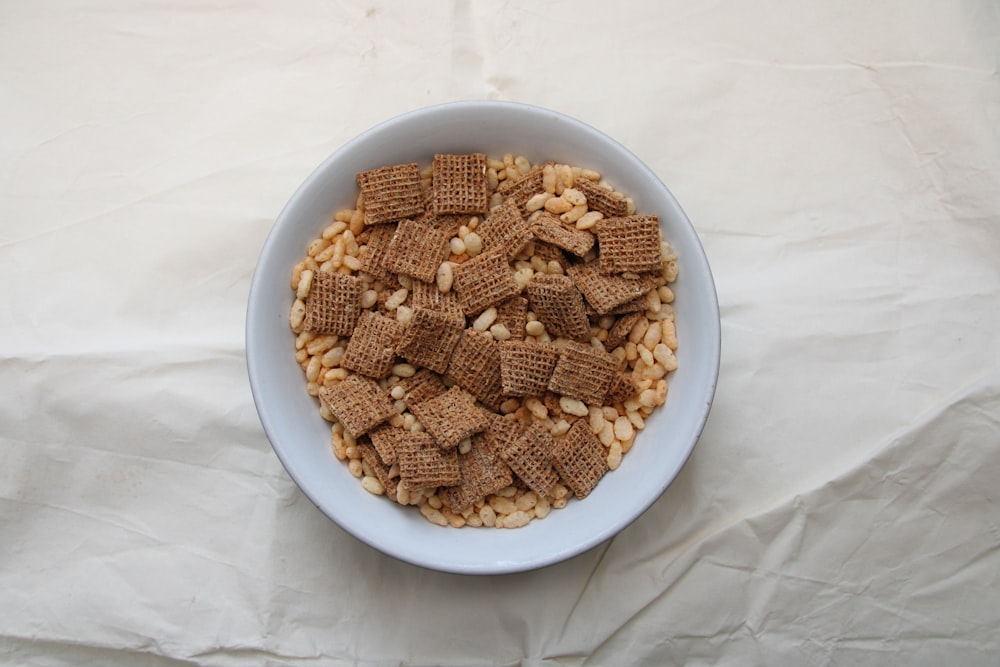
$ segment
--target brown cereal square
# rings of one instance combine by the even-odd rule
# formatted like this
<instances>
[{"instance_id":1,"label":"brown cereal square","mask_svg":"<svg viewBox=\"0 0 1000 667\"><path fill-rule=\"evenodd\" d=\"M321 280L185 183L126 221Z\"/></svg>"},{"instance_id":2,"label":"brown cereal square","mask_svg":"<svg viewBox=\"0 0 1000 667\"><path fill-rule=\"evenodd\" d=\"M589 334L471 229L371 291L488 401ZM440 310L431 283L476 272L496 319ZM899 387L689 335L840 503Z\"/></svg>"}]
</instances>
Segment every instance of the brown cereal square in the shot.
<instances>
[{"instance_id":1,"label":"brown cereal square","mask_svg":"<svg viewBox=\"0 0 1000 667\"><path fill-rule=\"evenodd\" d=\"M397 479L390 477L390 466L384 463L377 451L375 447L371 444L359 441L358 446L361 453L361 459L367 466L382 485L385 491L385 495L392 500L396 501L396 494L398 483Z\"/></svg>"},{"instance_id":2,"label":"brown cereal square","mask_svg":"<svg viewBox=\"0 0 1000 667\"><path fill-rule=\"evenodd\" d=\"M465 317L456 295L452 290L445 293L440 292L436 283L414 280L410 291L411 299L411 306L414 310L421 308L442 312L460 323L464 323Z\"/></svg>"},{"instance_id":3,"label":"brown cereal square","mask_svg":"<svg viewBox=\"0 0 1000 667\"><path fill-rule=\"evenodd\" d=\"M410 163L383 167L358 173L356 177L363 198L366 224L375 225L386 223L421 214L424 209L418 163Z\"/></svg>"},{"instance_id":4,"label":"brown cereal square","mask_svg":"<svg viewBox=\"0 0 1000 667\"><path fill-rule=\"evenodd\" d=\"M601 212L605 217L621 217L628 214L628 205L624 198L618 198L613 195L611 190L604 188L589 180L580 178L575 180L574 187L586 197L589 210Z\"/></svg>"},{"instance_id":5,"label":"brown cereal square","mask_svg":"<svg viewBox=\"0 0 1000 667\"><path fill-rule=\"evenodd\" d=\"M559 479L548 458L548 453L555 441L548 431L536 422L525 429L519 437L498 450L501 457L527 486L541 496L548 497L552 489Z\"/></svg>"},{"instance_id":6,"label":"brown cereal square","mask_svg":"<svg viewBox=\"0 0 1000 667\"><path fill-rule=\"evenodd\" d=\"M306 301L306 313L303 327L305 331L326 335L350 335L354 329L360 310L360 302L361 284L358 278L324 271L315 271L312 286Z\"/></svg>"},{"instance_id":7,"label":"brown cereal square","mask_svg":"<svg viewBox=\"0 0 1000 667\"><path fill-rule=\"evenodd\" d=\"M429 488L443 486L453 486L461 482L457 451L453 449L445 450L437 446L432 436L425 432L411 432L397 444L398 458L401 482L409 489Z\"/></svg>"},{"instance_id":8,"label":"brown cereal square","mask_svg":"<svg viewBox=\"0 0 1000 667\"><path fill-rule=\"evenodd\" d=\"M395 353L418 367L424 367L442 374L447 370L453 349L463 335L464 327L464 320L457 320L444 312L422 308L414 308L412 318L404 331Z\"/></svg>"},{"instance_id":9,"label":"brown cereal square","mask_svg":"<svg viewBox=\"0 0 1000 667\"><path fill-rule=\"evenodd\" d=\"M483 239L484 252L497 252L503 254L508 260L514 257L533 237L529 223L522 217L520 209L512 201L508 200L493 210L479 226L477 232Z\"/></svg>"},{"instance_id":10,"label":"brown cereal square","mask_svg":"<svg viewBox=\"0 0 1000 667\"><path fill-rule=\"evenodd\" d=\"M651 274L642 274L635 278L626 277L618 275L605 275L600 272L597 260L591 262L570 266L566 272L573 280L577 287L598 315L608 314L617 308L642 297L656 286L656 276Z\"/></svg>"},{"instance_id":11,"label":"brown cereal square","mask_svg":"<svg viewBox=\"0 0 1000 667\"><path fill-rule=\"evenodd\" d=\"M412 412L440 447L444 449L451 449L457 446L461 441L486 428L487 422L482 411L474 405L475 397L456 385L441 395L415 404L410 408Z\"/></svg>"},{"instance_id":12,"label":"brown cereal square","mask_svg":"<svg viewBox=\"0 0 1000 667\"><path fill-rule=\"evenodd\" d=\"M582 257L592 249L596 240L593 234L588 230L579 230L562 222L557 215L544 211L531 225L531 230L537 238L570 252L577 256Z\"/></svg>"},{"instance_id":13,"label":"brown cereal square","mask_svg":"<svg viewBox=\"0 0 1000 667\"><path fill-rule=\"evenodd\" d=\"M398 457L397 452L397 444L409 431L401 427L395 426L388 423L384 423L376 427L369 432L368 436L381 461L386 465L390 465L396 462Z\"/></svg>"},{"instance_id":14,"label":"brown cereal square","mask_svg":"<svg viewBox=\"0 0 1000 667\"><path fill-rule=\"evenodd\" d=\"M469 452L458 456L461 482L457 486L449 487L440 492L444 501L453 512L461 512L477 501L510 485L513 480L510 468L496 453L492 433L487 430L472 436L472 446Z\"/></svg>"},{"instance_id":15,"label":"brown cereal square","mask_svg":"<svg viewBox=\"0 0 1000 667\"><path fill-rule=\"evenodd\" d=\"M593 489L608 470L606 454L603 446L584 420L575 423L563 438L556 441L548 453L550 459L557 473L578 498L585 498Z\"/></svg>"},{"instance_id":16,"label":"brown cereal square","mask_svg":"<svg viewBox=\"0 0 1000 667\"><path fill-rule=\"evenodd\" d=\"M612 378L603 402L604 405L614 405L623 403L637 394L637 387L633 380L629 377L620 373L615 373Z\"/></svg>"},{"instance_id":17,"label":"brown cereal square","mask_svg":"<svg viewBox=\"0 0 1000 667\"><path fill-rule=\"evenodd\" d=\"M564 275L535 273L529 282L526 289L530 308L551 334L579 340L588 340L590 336L589 323L582 295L575 285L572 279Z\"/></svg>"},{"instance_id":18,"label":"brown cereal square","mask_svg":"<svg viewBox=\"0 0 1000 667\"><path fill-rule=\"evenodd\" d=\"M662 261L660 245L661 238L658 217L654 215L635 215L626 217L606 218L598 221L595 228L599 246L599 267L602 274L642 273L662 270Z\"/></svg>"},{"instance_id":19,"label":"brown cereal square","mask_svg":"<svg viewBox=\"0 0 1000 667\"><path fill-rule=\"evenodd\" d=\"M357 439L397 413L387 394L373 380L353 373L342 381L338 382L331 387L320 388L319 396L325 403L331 413L344 427L345 431Z\"/></svg>"},{"instance_id":20,"label":"brown cereal square","mask_svg":"<svg viewBox=\"0 0 1000 667\"><path fill-rule=\"evenodd\" d=\"M496 306L497 310L497 316L496 323L502 325L507 328L511 335L511 340L523 340L525 333L525 328L527 321L527 312L528 302L525 298L518 296L514 296L502 302Z\"/></svg>"},{"instance_id":21,"label":"brown cereal square","mask_svg":"<svg viewBox=\"0 0 1000 667\"><path fill-rule=\"evenodd\" d=\"M618 318L609 330L607 337L604 342L606 349L610 351L621 345L629 335L632 329L644 315L640 312L634 312L625 314Z\"/></svg>"},{"instance_id":22,"label":"brown cereal square","mask_svg":"<svg viewBox=\"0 0 1000 667\"><path fill-rule=\"evenodd\" d=\"M497 343L489 333L467 328L453 351L447 374L461 387L470 393L490 409L498 410L503 400L499 349Z\"/></svg>"},{"instance_id":23,"label":"brown cereal square","mask_svg":"<svg viewBox=\"0 0 1000 667\"><path fill-rule=\"evenodd\" d=\"M369 377L380 379L388 376L396 356L396 350L403 332L403 325L396 320L372 311L364 311L359 317L353 334L348 342L341 364L343 367Z\"/></svg>"},{"instance_id":24,"label":"brown cereal square","mask_svg":"<svg viewBox=\"0 0 1000 667\"><path fill-rule=\"evenodd\" d=\"M440 375L428 369L424 368L417 371L412 377L406 378L400 383L406 392L403 399L407 406L411 409L413 405L445 393L448 389Z\"/></svg>"},{"instance_id":25,"label":"brown cereal square","mask_svg":"<svg viewBox=\"0 0 1000 667\"><path fill-rule=\"evenodd\" d=\"M502 391L505 396L539 396L545 393L559 355L559 350L553 344L521 341L504 341L499 343Z\"/></svg>"},{"instance_id":26,"label":"brown cereal square","mask_svg":"<svg viewBox=\"0 0 1000 667\"><path fill-rule=\"evenodd\" d=\"M601 405L613 378L617 372L617 361L615 357L590 345L569 341L563 346L549 382L548 389L562 396L578 399L589 405Z\"/></svg>"},{"instance_id":27,"label":"brown cereal square","mask_svg":"<svg viewBox=\"0 0 1000 667\"><path fill-rule=\"evenodd\" d=\"M435 154L432 167L433 210L435 214L483 213L489 208L489 191L486 175L486 155L481 153L463 155Z\"/></svg>"},{"instance_id":28,"label":"brown cereal square","mask_svg":"<svg viewBox=\"0 0 1000 667\"><path fill-rule=\"evenodd\" d=\"M504 200L511 200L523 213L525 204L534 195L544 192L543 181L543 170L541 166L535 166L528 173L516 179L508 179L500 182L496 191L503 195Z\"/></svg>"},{"instance_id":29,"label":"brown cereal square","mask_svg":"<svg viewBox=\"0 0 1000 667\"><path fill-rule=\"evenodd\" d=\"M389 223L369 227L365 230L368 234L367 240L363 246L360 258L361 270L378 278L395 280L395 274L387 268L384 263L385 254L398 226L394 223Z\"/></svg>"},{"instance_id":30,"label":"brown cereal square","mask_svg":"<svg viewBox=\"0 0 1000 667\"><path fill-rule=\"evenodd\" d=\"M499 252L488 252L477 256L455 267L454 274L454 287L463 311L468 316L477 315L490 306L496 305L508 298L519 293L520 289L514 279L506 256Z\"/></svg>"},{"instance_id":31,"label":"brown cereal square","mask_svg":"<svg viewBox=\"0 0 1000 667\"><path fill-rule=\"evenodd\" d=\"M506 417L497 413L489 413L488 418L489 424L488 429L492 436L494 448L497 453L506 448L513 446L513 443L522 436L525 428L520 422L513 418Z\"/></svg>"},{"instance_id":32,"label":"brown cereal square","mask_svg":"<svg viewBox=\"0 0 1000 667\"><path fill-rule=\"evenodd\" d=\"M444 232L427 224L404 218L400 223L385 252L382 263L389 270L428 282L434 281L438 268L447 256L449 239Z\"/></svg>"}]
</instances>

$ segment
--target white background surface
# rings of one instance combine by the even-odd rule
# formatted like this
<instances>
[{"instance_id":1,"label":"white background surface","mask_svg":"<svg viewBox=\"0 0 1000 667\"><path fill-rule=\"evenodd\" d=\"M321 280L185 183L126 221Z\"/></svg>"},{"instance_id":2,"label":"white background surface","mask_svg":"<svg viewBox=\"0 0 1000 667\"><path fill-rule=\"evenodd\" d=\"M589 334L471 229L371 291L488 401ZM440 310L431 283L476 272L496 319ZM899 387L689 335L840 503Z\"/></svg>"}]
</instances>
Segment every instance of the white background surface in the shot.
<instances>
[{"instance_id":1,"label":"white background surface","mask_svg":"<svg viewBox=\"0 0 1000 667\"><path fill-rule=\"evenodd\" d=\"M19 665L500 664L991 665L1000 654L1000 370L1000 10L994 2L497 2L181 3L89 1L0 3L0 553L0 662ZM381 555L343 533L305 500L274 457L253 409L242 355L245 301L258 250L285 200L321 160L353 135L390 116L431 103L476 98L509 99L559 109L613 135L647 162L669 186L698 229L715 273L722 311L723 359L716 404L696 453L663 498L617 538L570 561L529 574L476 578L430 573Z\"/></svg>"}]
</instances>

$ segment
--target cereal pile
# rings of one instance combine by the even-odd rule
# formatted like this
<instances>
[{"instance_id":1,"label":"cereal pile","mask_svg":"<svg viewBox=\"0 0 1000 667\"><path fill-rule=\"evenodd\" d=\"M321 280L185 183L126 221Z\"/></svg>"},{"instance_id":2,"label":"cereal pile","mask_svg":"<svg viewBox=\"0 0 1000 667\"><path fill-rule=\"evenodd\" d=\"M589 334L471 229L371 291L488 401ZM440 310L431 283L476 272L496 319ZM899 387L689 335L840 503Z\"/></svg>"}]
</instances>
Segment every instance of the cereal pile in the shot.
<instances>
[{"instance_id":1,"label":"cereal pile","mask_svg":"<svg viewBox=\"0 0 1000 667\"><path fill-rule=\"evenodd\" d=\"M332 451L369 492L418 509L428 520L443 526L519 527L566 505L570 497L586 498L607 471L616 469L653 410L667 399L667 374L677 367L671 284L677 277L676 254L661 237L656 215L637 215L633 201L609 185L593 170L552 163L532 166L524 157L475 155L437 155L424 170L415 163L382 167L356 174L360 192L355 209L340 210L292 271L291 286L297 295L290 313L297 360L306 374L308 394L319 398L321 416L332 423Z\"/></svg>"}]
</instances>

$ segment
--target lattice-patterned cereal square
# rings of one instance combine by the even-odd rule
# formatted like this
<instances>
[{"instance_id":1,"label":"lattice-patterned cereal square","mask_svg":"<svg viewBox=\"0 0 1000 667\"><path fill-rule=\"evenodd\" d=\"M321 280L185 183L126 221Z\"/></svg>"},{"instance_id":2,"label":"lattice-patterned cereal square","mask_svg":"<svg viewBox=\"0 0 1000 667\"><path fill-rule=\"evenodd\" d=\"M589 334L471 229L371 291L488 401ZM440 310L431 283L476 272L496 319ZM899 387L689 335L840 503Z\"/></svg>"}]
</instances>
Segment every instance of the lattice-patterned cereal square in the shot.
<instances>
[{"instance_id":1,"label":"lattice-patterned cereal square","mask_svg":"<svg viewBox=\"0 0 1000 667\"><path fill-rule=\"evenodd\" d=\"M403 331L403 325L396 320L371 311L364 311L358 318L357 325L348 343L341 363L343 367L369 377L380 379L388 376L396 356L396 349L399 344Z\"/></svg>"},{"instance_id":2,"label":"lattice-patterned cereal square","mask_svg":"<svg viewBox=\"0 0 1000 667\"><path fill-rule=\"evenodd\" d=\"M461 481L456 449L445 450L439 447L428 432L412 432L404 439L397 446L401 482L409 489L430 488L444 486L454 486Z\"/></svg>"},{"instance_id":3,"label":"lattice-patterned cereal square","mask_svg":"<svg viewBox=\"0 0 1000 667\"><path fill-rule=\"evenodd\" d=\"M400 222L396 231L385 252L382 263L389 270L428 282L435 280L438 268L447 256L449 239L442 231L429 225L412 220L406 219Z\"/></svg>"},{"instance_id":4,"label":"lattice-patterned cereal square","mask_svg":"<svg viewBox=\"0 0 1000 667\"><path fill-rule=\"evenodd\" d=\"M396 462L398 457L397 448L397 443L406 436L409 431L401 427L385 423L376 427L369 432L368 436L381 461L387 465L390 465Z\"/></svg>"},{"instance_id":5,"label":"lattice-patterned cereal square","mask_svg":"<svg viewBox=\"0 0 1000 667\"><path fill-rule=\"evenodd\" d=\"M439 491L444 501L453 512L461 512L477 501L510 485L513 480L510 468L496 453L492 433L487 430L472 436L472 446L469 452L458 456L461 481L459 485Z\"/></svg>"},{"instance_id":6,"label":"lattice-patterned cereal square","mask_svg":"<svg viewBox=\"0 0 1000 667\"><path fill-rule=\"evenodd\" d=\"M558 474L578 498L585 498L593 489L608 470L606 451L598 438L594 435L586 421L582 420L575 423L565 436L555 441L548 454L549 458Z\"/></svg>"},{"instance_id":7,"label":"lattice-patterned cereal square","mask_svg":"<svg viewBox=\"0 0 1000 667\"><path fill-rule=\"evenodd\" d=\"M598 211L606 217L619 217L627 215L628 205L624 198L615 197L611 190L602 187L586 179L576 179L574 187L586 197L589 211Z\"/></svg>"},{"instance_id":8,"label":"lattice-patterned cereal square","mask_svg":"<svg viewBox=\"0 0 1000 667\"><path fill-rule=\"evenodd\" d=\"M344 380L320 389L319 397L327 406L332 415L344 426L345 431L357 439L397 413L387 394L373 380L353 373Z\"/></svg>"},{"instance_id":9,"label":"lattice-patterned cereal square","mask_svg":"<svg viewBox=\"0 0 1000 667\"><path fill-rule=\"evenodd\" d=\"M356 178L361 190L364 205L366 225L374 225L397 221L409 217L421 214L424 210L423 197L420 184L419 169L417 163L410 163L383 167L358 173Z\"/></svg>"},{"instance_id":10,"label":"lattice-patterned cereal square","mask_svg":"<svg viewBox=\"0 0 1000 667\"><path fill-rule=\"evenodd\" d=\"M552 344L521 341L507 341L499 343L502 390L505 396L539 396L544 394L547 388L559 356L559 350Z\"/></svg>"},{"instance_id":11,"label":"lattice-patterned cereal square","mask_svg":"<svg viewBox=\"0 0 1000 667\"><path fill-rule=\"evenodd\" d=\"M658 217L654 215L636 215L627 217L607 218L598 221L595 227L599 246L599 269L604 274L639 273L662 271L661 240Z\"/></svg>"},{"instance_id":12,"label":"lattice-patterned cereal square","mask_svg":"<svg viewBox=\"0 0 1000 667\"><path fill-rule=\"evenodd\" d=\"M615 357L590 345L569 341L563 346L549 382L548 389L562 396L578 399L589 405L601 405L613 378L617 372L617 361Z\"/></svg>"},{"instance_id":13,"label":"lattice-patterned cereal square","mask_svg":"<svg viewBox=\"0 0 1000 667\"><path fill-rule=\"evenodd\" d=\"M458 385L470 393L490 409L498 410L503 400L501 378L499 345L489 333L467 328L453 351L447 374Z\"/></svg>"},{"instance_id":14,"label":"lattice-patterned cereal square","mask_svg":"<svg viewBox=\"0 0 1000 667\"><path fill-rule=\"evenodd\" d=\"M532 490L541 496L548 497L559 478L548 458L548 453L554 443L552 436L540 424L534 423L524 431L519 438L499 449L499 454L523 482Z\"/></svg>"},{"instance_id":15,"label":"lattice-patterned cereal square","mask_svg":"<svg viewBox=\"0 0 1000 667\"><path fill-rule=\"evenodd\" d=\"M467 316L477 315L490 306L497 305L520 291L509 265L506 256L498 252L488 252L477 256L455 267L453 288L456 292L463 311Z\"/></svg>"},{"instance_id":16,"label":"lattice-patterned cereal square","mask_svg":"<svg viewBox=\"0 0 1000 667\"><path fill-rule=\"evenodd\" d=\"M504 255L508 260L516 255L533 237L529 223L522 217L520 208L511 201L506 201L493 210L479 226L477 232L482 238L485 252L498 252Z\"/></svg>"},{"instance_id":17,"label":"lattice-patterned cereal square","mask_svg":"<svg viewBox=\"0 0 1000 667\"><path fill-rule=\"evenodd\" d=\"M367 238L363 246L360 258L361 270L379 278L395 280L395 274L384 265L385 254L397 229L396 223L378 225L366 228Z\"/></svg>"},{"instance_id":18,"label":"lattice-patterned cereal square","mask_svg":"<svg viewBox=\"0 0 1000 667\"><path fill-rule=\"evenodd\" d=\"M486 176L486 155L479 153L463 155L436 154L433 161L432 172L433 209L436 214L481 213L488 209L489 201L489 194Z\"/></svg>"},{"instance_id":19,"label":"lattice-patterned cereal square","mask_svg":"<svg viewBox=\"0 0 1000 667\"><path fill-rule=\"evenodd\" d=\"M464 323L465 317L455 292L450 290L444 293L440 291L436 283L414 280L410 291L411 299L411 305L412 309L423 308L438 311L446 314L457 321Z\"/></svg>"},{"instance_id":20,"label":"lattice-patterned cereal square","mask_svg":"<svg viewBox=\"0 0 1000 667\"><path fill-rule=\"evenodd\" d=\"M407 406L412 409L413 405L445 393L448 389L440 375L428 369L424 368L417 371L413 376L406 378L400 383L406 392L403 399Z\"/></svg>"},{"instance_id":21,"label":"lattice-patterned cereal square","mask_svg":"<svg viewBox=\"0 0 1000 667\"><path fill-rule=\"evenodd\" d=\"M597 260L591 262L570 266L566 272L573 280L577 287L596 312L601 315L612 313L619 307L639 299L656 286L656 276L649 274L642 274L635 278L618 275L603 275L600 271Z\"/></svg>"},{"instance_id":22,"label":"lattice-patterned cereal square","mask_svg":"<svg viewBox=\"0 0 1000 667\"><path fill-rule=\"evenodd\" d=\"M413 405L410 409L441 449L453 449L463 440L487 428L487 421L482 411L475 406L474 397L460 387L454 386L444 394Z\"/></svg>"},{"instance_id":23,"label":"lattice-patterned cereal square","mask_svg":"<svg viewBox=\"0 0 1000 667\"><path fill-rule=\"evenodd\" d=\"M360 310L361 283L356 277L337 274L325 271L315 271L312 286L306 301L306 313L303 327L305 331L327 335L350 335L354 329Z\"/></svg>"},{"instance_id":24,"label":"lattice-patterned cereal square","mask_svg":"<svg viewBox=\"0 0 1000 667\"><path fill-rule=\"evenodd\" d=\"M508 179L500 182L496 191L503 195L504 200L510 200L523 211L526 203L533 195L544 192L543 181L543 170L541 166L535 166L528 173L516 179Z\"/></svg>"},{"instance_id":25,"label":"lattice-patterned cereal square","mask_svg":"<svg viewBox=\"0 0 1000 667\"><path fill-rule=\"evenodd\" d=\"M531 230L537 238L570 252L577 256L582 257L592 249L596 240L593 234L588 230L579 230L562 222L557 216L546 211L541 214L531 225Z\"/></svg>"},{"instance_id":26,"label":"lattice-patterned cereal square","mask_svg":"<svg viewBox=\"0 0 1000 667\"><path fill-rule=\"evenodd\" d=\"M523 340L525 333L525 327L527 323L527 314L528 300L520 296L515 296L505 300L496 306L497 310L497 316L496 323L505 327L511 335L510 340Z\"/></svg>"},{"instance_id":27,"label":"lattice-patterned cereal square","mask_svg":"<svg viewBox=\"0 0 1000 667\"><path fill-rule=\"evenodd\" d=\"M453 349L463 335L465 319L457 320L444 312L422 308L414 308L411 320L406 326L396 353L414 365L442 373L447 370Z\"/></svg>"},{"instance_id":28,"label":"lattice-patterned cereal square","mask_svg":"<svg viewBox=\"0 0 1000 667\"><path fill-rule=\"evenodd\" d=\"M572 279L564 275L535 273L527 286L526 292L531 309L551 334L578 340L588 340L590 336L590 329L583 298Z\"/></svg>"}]
</instances>

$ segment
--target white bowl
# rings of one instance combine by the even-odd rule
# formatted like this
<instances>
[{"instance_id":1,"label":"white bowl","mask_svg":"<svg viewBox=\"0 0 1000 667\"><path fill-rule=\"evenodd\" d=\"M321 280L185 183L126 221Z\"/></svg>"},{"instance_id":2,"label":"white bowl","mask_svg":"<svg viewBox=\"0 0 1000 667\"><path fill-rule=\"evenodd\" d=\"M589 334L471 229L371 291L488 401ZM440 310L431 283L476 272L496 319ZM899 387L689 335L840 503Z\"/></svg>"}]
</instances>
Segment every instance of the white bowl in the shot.
<instances>
[{"instance_id":1,"label":"white bowl","mask_svg":"<svg viewBox=\"0 0 1000 667\"><path fill-rule=\"evenodd\" d=\"M246 351L250 383L260 419L276 453L294 481L317 507L346 531L384 553L426 568L458 573L489 574L521 571L556 563L594 547L622 530L657 500L678 473L698 441L713 399L720 359L720 326L717 296L708 262L694 228L672 195L652 171L622 145L584 123L554 111L517 103L490 101L454 102L417 110L385 121L347 143L319 166L296 191L278 217L264 245L251 285L246 324ZM292 266L303 258L307 244L321 232L337 209L353 207L356 197L355 173L384 165L412 162L428 165L434 153L524 154L531 162L554 161L598 170L614 185L634 198L639 212L659 215L663 234L679 254L680 277L674 285L679 368L670 375L668 401L652 415L619 469L606 475L588 497L518 529L442 528L427 522L416 510L368 494L330 450L330 425L319 416L317 400L306 394L304 375L295 360L288 315L294 297L288 282Z\"/></svg>"}]
</instances>

